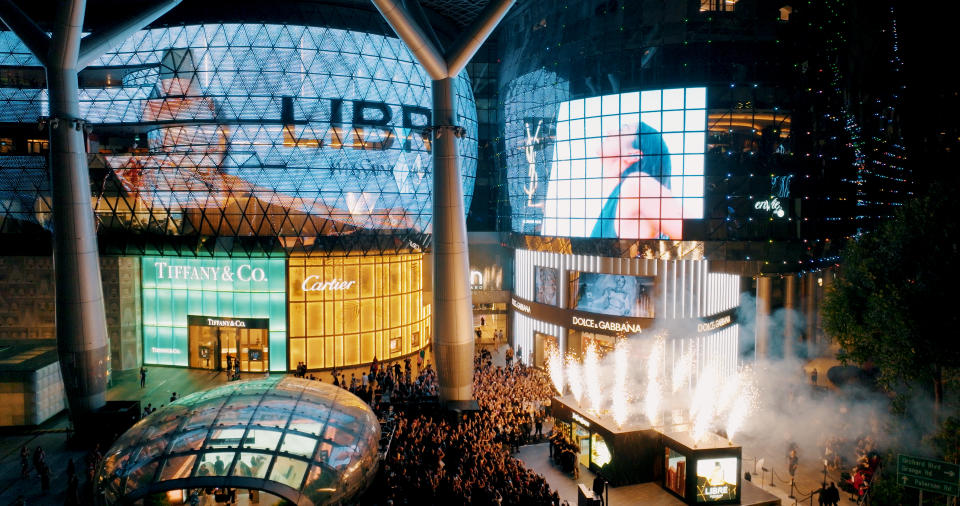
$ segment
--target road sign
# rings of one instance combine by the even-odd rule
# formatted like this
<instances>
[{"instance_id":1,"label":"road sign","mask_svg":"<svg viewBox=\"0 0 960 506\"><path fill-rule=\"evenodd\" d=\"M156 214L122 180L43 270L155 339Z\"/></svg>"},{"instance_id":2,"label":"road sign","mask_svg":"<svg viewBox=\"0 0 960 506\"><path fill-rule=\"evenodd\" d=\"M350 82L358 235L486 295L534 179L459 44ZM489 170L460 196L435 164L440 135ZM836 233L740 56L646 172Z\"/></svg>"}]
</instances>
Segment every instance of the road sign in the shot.
<instances>
[{"instance_id":1,"label":"road sign","mask_svg":"<svg viewBox=\"0 0 960 506\"><path fill-rule=\"evenodd\" d=\"M951 463L930 459L905 455L900 454L898 458L897 470L899 483L904 486L915 488L944 495L957 496L960 488L960 466Z\"/></svg>"}]
</instances>

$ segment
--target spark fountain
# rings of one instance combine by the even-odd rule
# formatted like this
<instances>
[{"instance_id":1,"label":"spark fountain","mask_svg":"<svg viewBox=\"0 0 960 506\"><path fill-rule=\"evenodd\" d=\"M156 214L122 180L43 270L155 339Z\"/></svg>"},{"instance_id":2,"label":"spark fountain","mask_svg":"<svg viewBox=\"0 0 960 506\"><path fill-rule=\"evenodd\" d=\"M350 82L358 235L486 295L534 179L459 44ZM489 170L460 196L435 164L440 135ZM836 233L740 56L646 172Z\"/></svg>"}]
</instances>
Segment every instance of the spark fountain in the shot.
<instances>
[{"instance_id":1,"label":"spark fountain","mask_svg":"<svg viewBox=\"0 0 960 506\"><path fill-rule=\"evenodd\" d=\"M662 383L662 374L664 355L664 341L663 336L658 336L648 357L647 364L647 383L646 396L644 402L644 411L647 418L652 426L656 426L661 416L661 406L663 386Z\"/></svg>"},{"instance_id":2,"label":"spark fountain","mask_svg":"<svg viewBox=\"0 0 960 506\"><path fill-rule=\"evenodd\" d=\"M600 374L599 357L595 346L589 346L586 352L583 365L583 377L590 409L596 413L599 413L603 402L603 391L600 384Z\"/></svg>"},{"instance_id":3,"label":"spark fountain","mask_svg":"<svg viewBox=\"0 0 960 506\"><path fill-rule=\"evenodd\" d=\"M567 356L565 376L571 393L576 401L577 406L581 406L581 400L583 392L582 374L580 364L571 356Z\"/></svg>"},{"instance_id":4,"label":"spark fountain","mask_svg":"<svg viewBox=\"0 0 960 506\"><path fill-rule=\"evenodd\" d=\"M620 339L614 351L614 386L612 394L612 402L611 409L613 418L618 428L622 427L627 418L627 393L626 388L628 361L628 350L626 339Z\"/></svg>"},{"instance_id":5,"label":"spark fountain","mask_svg":"<svg viewBox=\"0 0 960 506\"><path fill-rule=\"evenodd\" d=\"M591 470L602 471L611 484L635 483L652 480L667 470L653 470L654 462L664 460L665 451L671 466L685 458L681 472L674 471L672 493L697 494L703 477L700 467L719 465L737 476L741 449L733 442L757 405L757 391L750 367L733 372L727 363L706 359L707 351L702 349L675 349L673 362L668 364L669 336L661 332L655 339L642 340L637 337L620 339L612 351L601 360L595 348L587 347L581 362L569 356L562 362L559 352L546 356L551 380L561 393L565 384L570 394L553 398L552 409L557 429L578 441L589 440L589 461ZM739 499L739 486L726 482L722 501Z\"/></svg>"},{"instance_id":6,"label":"spark fountain","mask_svg":"<svg viewBox=\"0 0 960 506\"><path fill-rule=\"evenodd\" d=\"M558 393L563 394L565 385L564 380L564 367L562 359L558 349L554 347L549 347L547 353L547 366L550 378Z\"/></svg>"}]
</instances>

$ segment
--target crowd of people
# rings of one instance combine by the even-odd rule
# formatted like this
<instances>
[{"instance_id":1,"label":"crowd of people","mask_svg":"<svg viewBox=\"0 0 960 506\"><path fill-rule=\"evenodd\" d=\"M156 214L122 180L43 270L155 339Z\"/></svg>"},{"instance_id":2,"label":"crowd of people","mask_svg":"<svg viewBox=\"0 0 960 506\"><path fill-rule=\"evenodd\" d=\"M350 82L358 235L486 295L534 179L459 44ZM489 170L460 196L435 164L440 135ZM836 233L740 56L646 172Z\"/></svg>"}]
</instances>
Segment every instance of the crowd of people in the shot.
<instances>
[{"instance_id":1,"label":"crowd of people","mask_svg":"<svg viewBox=\"0 0 960 506\"><path fill-rule=\"evenodd\" d=\"M545 409L553 392L551 384L543 372L520 364L503 367L494 365L490 351L483 351L475 357L474 394L480 408L474 415L448 421L440 416L417 409L406 409L398 418L389 452L383 464L382 504L405 504L412 501L434 504L531 505L560 505L559 494L553 490L542 476L526 468L524 464L511 454L521 445L543 436L543 422L546 416Z\"/></svg>"},{"instance_id":2,"label":"crowd of people","mask_svg":"<svg viewBox=\"0 0 960 506\"><path fill-rule=\"evenodd\" d=\"M68 460L63 478L67 484L64 502L64 506L78 506L82 504L92 504L94 497L94 484L96 471L103 458L98 445L85 455L84 480L81 485L80 476L73 459ZM42 446L38 446L31 452L27 446L22 446L20 451L21 479L29 479L34 472L39 479L41 495L45 496L51 492L51 468L46 459L46 454ZM17 505L26 504L26 499L22 495L12 504Z\"/></svg>"},{"instance_id":3,"label":"crowd of people","mask_svg":"<svg viewBox=\"0 0 960 506\"><path fill-rule=\"evenodd\" d=\"M880 467L881 463L879 452L873 439L868 436L858 438L855 451L857 458L856 463L849 473L845 472L841 474L842 481L840 485L842 489L852 494L859 500L863 498L867 493L873 479Z\"/></svg>"}]
</instances>

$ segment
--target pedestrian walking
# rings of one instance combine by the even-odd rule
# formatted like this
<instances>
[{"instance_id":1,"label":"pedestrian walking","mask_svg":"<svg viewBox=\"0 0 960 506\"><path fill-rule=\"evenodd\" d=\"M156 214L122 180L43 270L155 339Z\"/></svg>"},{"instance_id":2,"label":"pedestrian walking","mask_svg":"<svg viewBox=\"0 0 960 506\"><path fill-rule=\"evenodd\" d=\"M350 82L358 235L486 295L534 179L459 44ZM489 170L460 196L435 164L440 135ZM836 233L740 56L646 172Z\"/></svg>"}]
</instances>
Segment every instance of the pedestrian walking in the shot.
<instances>
[{"instance_id":1,"label":"pedestrian walking","mask_svg":"<svg viewBox=\"0 0 960 506\"><path fill-rule=\"evenodd\" d=\"M45 453L42 447L38 446L35 450L33 456L33 463L36 471L38 475L42 475L42 468L45 463Z\"/></svg>"},{"instance_id":2,"label":"pedestrian walking","mask_svg":"<svg viewBox=\"0 0 960 506\"><path fill-rule=\"evenodd\" d=\"M795 476L796 472L798 468L798 456L796 448L791 449L788 455L788 471L792 480Z\"/></svg>"},{"instance_id":3,"label":"pedestrian walking","mask_svg":"<svg viewBox=\"0 0 960 506\"><path fill-rule=\"evenodd\" d=\"M147 369L143 366L141 366L140 371L140 387L141 389L145 388L145 385L147 373Z\"/></svg>"},{"instance_id":4,"label":"pedestrian walking","mask_svg":"<svg viewBox=\"0 0 960 506\"><path fill-rule=\"evenodd\" d=\"M29 476L30 468L29 451L25 445L21 447L20 453L21 471L21 478L26 478Z\"/></svg>"},{"instance_id":5,"label":"pedestrian walking","mask_svg":"<svg viewBox=\"0 0 960 506\"><path fill-rule=\"evenodd\" d=\"M44 462L41 466L40 472L41 484L41 490L44 495L49 492L50 488L50 469L48 465Z\"/></svg>"}]
</instances>

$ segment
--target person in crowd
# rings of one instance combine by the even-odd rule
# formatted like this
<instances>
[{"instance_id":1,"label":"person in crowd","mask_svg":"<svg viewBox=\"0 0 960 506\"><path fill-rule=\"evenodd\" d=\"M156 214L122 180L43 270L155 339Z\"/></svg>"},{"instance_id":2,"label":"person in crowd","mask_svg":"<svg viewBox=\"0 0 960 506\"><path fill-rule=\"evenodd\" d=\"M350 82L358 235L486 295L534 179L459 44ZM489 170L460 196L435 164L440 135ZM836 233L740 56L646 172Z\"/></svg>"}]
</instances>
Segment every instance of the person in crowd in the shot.
<instances>
[{"instance_id":1,"label":"person in crowd","mask_svg":"<svg viewBox=\"0 0 960 506\"><path fill-rule=\"evenodd\" d=\"M141 389L145 388L146 379L147 375L147 369L144 367L142 365L139 372L140 376L140 387Z\"/></svg>"}]
</instances>

